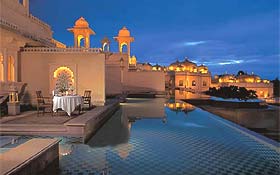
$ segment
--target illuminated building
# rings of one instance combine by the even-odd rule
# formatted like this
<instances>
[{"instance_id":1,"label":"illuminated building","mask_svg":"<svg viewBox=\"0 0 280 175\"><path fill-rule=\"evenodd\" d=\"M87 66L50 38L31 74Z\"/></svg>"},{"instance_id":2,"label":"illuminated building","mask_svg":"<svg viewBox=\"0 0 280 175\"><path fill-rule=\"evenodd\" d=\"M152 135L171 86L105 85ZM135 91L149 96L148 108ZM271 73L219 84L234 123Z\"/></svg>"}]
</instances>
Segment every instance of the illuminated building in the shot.
<instances>
[{"instance_id":1,"label":"illuminated building","mask_svg":"<svg viewBox=\"0 0 280 175\"><path fill-rule=\"evenodd\" d=\"M183 89L188 91L197 92L203 92L208 90L210 86L211 82L211 75L206 66L202 65L198 66L194 63L190 61L187 58L183 61L178 61L178 60L175 62L170 64L167 69L168 73L166 79L166 85L172 88Z\"/></svg>"},{"instance_id":2,"label":"illuminated building","mask_svg":"<svg viewBox=\"0 0 280 175\"><path fill-rule=\"evenodd\" d=\"M271 97L273 94L273 83L269 83L271 82L268 80L262 79L258 76L254 74L248 74L241 72L243 73L238 73L237 75L231 74L215 75L211 85L213 87L217 87L215 88L226 86L233 86L244 87L249 90L254 90L258 96L258 97L263 98Z\"/></svg>"},{"instance_id":3,"label":"illuminated building","mask_svg":"<svg viewBox=\"0 0 280 175\"><path fill-rule=\"evenodd\" d=\"M67 46L61 42L53 38L53 32L50 26L33 15L29 13L29 0L17 1L19 0L1 0L1 25L0 30L1 34L0 53L0 94L9 93L15 87L19 92L22 88L24 83L27 84L22 101L26 103L35 103L36 97L35 91L40 90L46 95L51 94L61 79L57 78L62 75L68 77L69 85L78 94L83 94L84 90L88 89L92 90L92 102L96 105L104 105L106 95L119 94L128 91L164 91L164 72L154 72L136 71L137 63L136 56L130 56L131 52L131 44L134 40L129 31L125 26L118 31L118 36L113 38L118 42L119 47L118 52L110 52L110 40L106 36L101 42L101 47L92 48L90 44L90 35L97 35L84 17L80 17L75 21L74 26L68 29L73 35L73 46Z\"/></svg>"}]
</instances>

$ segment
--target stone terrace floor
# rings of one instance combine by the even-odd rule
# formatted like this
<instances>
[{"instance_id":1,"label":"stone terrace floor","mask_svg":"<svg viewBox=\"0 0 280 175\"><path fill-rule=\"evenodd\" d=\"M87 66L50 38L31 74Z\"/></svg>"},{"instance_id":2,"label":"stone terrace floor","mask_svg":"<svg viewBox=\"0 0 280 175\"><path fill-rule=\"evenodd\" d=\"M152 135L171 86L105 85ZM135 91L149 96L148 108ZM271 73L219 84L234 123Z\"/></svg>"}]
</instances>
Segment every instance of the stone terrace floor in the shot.
<instances>
[{"instance_id":1,"label":"stone terrace floor","mask_svg":"<svg viewBox=\"0 0 280 175\"><path fill-rule=\"evenodd\" d=\"M52 113L45 113L44 115L40 113L38 117L37 115L37 111L27 111L29 112L25 112L20 115L14 116L6 116L1 118L0 120L0 124L62 124L78 116L79 116L78 112L74 111L70 118L65 112L61 111L52 115L50 114ZM80 115L83 114L82 112Z\"/></svg>"}]
</instances>

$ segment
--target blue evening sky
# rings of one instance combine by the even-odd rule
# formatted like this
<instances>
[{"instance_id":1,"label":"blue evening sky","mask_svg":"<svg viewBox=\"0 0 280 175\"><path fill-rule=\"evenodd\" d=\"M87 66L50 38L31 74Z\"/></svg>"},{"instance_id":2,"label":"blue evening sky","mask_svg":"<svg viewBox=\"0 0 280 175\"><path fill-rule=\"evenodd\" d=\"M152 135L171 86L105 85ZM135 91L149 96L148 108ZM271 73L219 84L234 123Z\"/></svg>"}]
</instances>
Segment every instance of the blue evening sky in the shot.
<instances>
[{"instance_id":1,"label":"blue evening sky","mask_svg":"<svg viewBox=\"0 0 280 175\"><path fill-rule=\"evenodd\" d=\"M279 32L280 28L279 15L279 0L174 0L170 1L164 0L30 0L30 5L31 13L51 25L54 33L54 38L64 43L68 46L73 46L73 35L66 29L72 27L77 19L82 16L89 22L90 26L97 34L91 37L91 47L101 47L100 40L107 35L111 40L111 51L117 52L117 44L112 38L118 34L118 30L125 26L129 29L136 42L132 43L131 53L136 56L139 62L148 62L156 64L168 65L178 59L182 60L186 57L198 64L204 64L208 66L212 74L232 73L236 73L240 70L250 73L254 72L263 78L274 79L280 75L279 71L280 67L279 60L280 56L279 45Z\"/></svg>"}]
</instances>

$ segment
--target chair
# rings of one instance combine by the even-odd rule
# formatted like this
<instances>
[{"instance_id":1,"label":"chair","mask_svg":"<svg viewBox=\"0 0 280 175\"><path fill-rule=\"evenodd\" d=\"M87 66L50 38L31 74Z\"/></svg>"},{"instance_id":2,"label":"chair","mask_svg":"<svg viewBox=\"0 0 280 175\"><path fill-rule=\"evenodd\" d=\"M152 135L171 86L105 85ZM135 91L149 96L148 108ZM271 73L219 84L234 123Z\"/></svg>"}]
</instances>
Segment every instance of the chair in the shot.
<instances>
[{"instance_id":1,"label":"chair","mask_svg":"<svg viewBox=\"0 0 280 175\"><path fill-rule=\"evenodd\" d=\"M84 105L88 105L88 109L92 108L91 107L91 90L85 90L84 95L85 96L82 96L84 104Z\"/></svg>"},{"instance_id":2,"label":"chair","mask_svg":"<svg viewBox=\"0 0 280 175\"><path fill-rule=\"evenodd\" d=\"M8 95L0 95L0 117L4 116L4 115L8 114L8 108L7 104L9 97L8 99Z\"/></svg>"},{"instance_id":3,"label":"chair","mask_svg":"<svg viewBox=\"0 0 280 175\"><path fill-rule=\"evenodd\" d=\"M50 110L53 117L53 111L52 106L53 108L52 98L50 97L43 97L42 92L40 91L36 91L37 99L37 116L39 116L40 109L44 110L43 111L43 116L45 112L46 107L47 108L50 108Z\"/></svg>"}]
</instances>

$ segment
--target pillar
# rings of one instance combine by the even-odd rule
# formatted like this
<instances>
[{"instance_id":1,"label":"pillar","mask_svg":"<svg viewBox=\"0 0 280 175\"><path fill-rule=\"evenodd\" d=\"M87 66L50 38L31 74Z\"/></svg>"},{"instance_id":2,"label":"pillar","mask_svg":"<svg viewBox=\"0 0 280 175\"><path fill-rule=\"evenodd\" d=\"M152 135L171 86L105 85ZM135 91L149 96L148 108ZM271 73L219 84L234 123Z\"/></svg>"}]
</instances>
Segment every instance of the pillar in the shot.
<instances>
[{"instance_id":1,"label":"pillar","mask_svg":"<svg viewBox=\"0 0 280 175\"><path fill-rule=\"evenodd\" d=\"M23 0L23 5L26 9L27 10L27 14L29 14L29 0Z\"/></svg>"},{"instance_id":2,"label":"pillar","mask_svg":"<svg viewBox=\"0 0 280 175\"><path fill-rule=\"evenodd\" d=\"M8 72L7 73L8 69L8 59L7 50L5 47L3 54L3 59L4 63L3 61L4 73L3 71L4 75L4 82L7 82L8 78L7 80L8 76L7 78Z\"/></svg>"}]
</instances>

